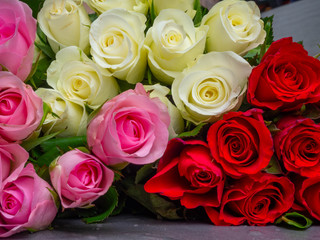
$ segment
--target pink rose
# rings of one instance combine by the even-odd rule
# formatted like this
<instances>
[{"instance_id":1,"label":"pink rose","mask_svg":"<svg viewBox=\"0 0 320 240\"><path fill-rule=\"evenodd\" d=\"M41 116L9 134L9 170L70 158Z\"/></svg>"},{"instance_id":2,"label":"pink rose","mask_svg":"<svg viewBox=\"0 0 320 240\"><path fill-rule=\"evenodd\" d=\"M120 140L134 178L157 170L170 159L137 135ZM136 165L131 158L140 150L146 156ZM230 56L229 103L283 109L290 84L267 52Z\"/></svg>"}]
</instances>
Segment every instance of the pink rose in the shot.
<instances>
[{"instance_id":1,"label":"pink rose","mask_svg":"<svg viewBox=\"0 0 320 240\"><path fill-rule=\"evenodd\" d=\"M22 140L29 136L38 126L40 122L43 115L43 109L42 100L34 92L30 86L25 84L16 76L9 72L0 72L0 136L9 141L15 141Z\"/></svg>"},{"instance_id":2,"label":"pink rose","mask_svg":"<svg viewBox=\"0 0 320 240\"><path fill-rule=\"evenodd\" d=\"M57 212L57 208L53 197L49 190L52 189L49 184L37 175L32 164L28 164L22 171L17 170L12 173L3 183L0 194L0 237L7 237L19 232L30 229L35 230L41 230L46 228L52 222L55 217Z\"/></svg>"},{"instance_id":3,"label":"pink rose","mask_svg":"<svg viewBox=\"0 0 320 240\"><path fill-rule=\"evenodd\" d=\"M105 166L95 157L75 149L64 154L51 164L50 169L50 175L52 184L56 190L60 198L63 208L69 208L84 207L90 205L95 200L106 193L112 184L114 176L114 172Z\"/></svg>"},{"instance_id":4,"label":"pink rose","mask_svg":"<svg viewBox=\"0 0 320 240\"><path fill-rule=\"evenodd\" d=\"M149 98L142 86L142 84L138 83L135 90L128 90L110 100L104 104L100 111L90 123L87 132L87 138L88 144L95 155L108 165L114 165L127 162L135 164L145 164L153 162L160 158L163 154L166 148L168 141L168 127L170 123L170 118L166 106L157 98Z\"/></svg>"},{"instance_id":5,"label":"pink rose","mask_svg":"<svg viewBox=\"0 0 320 240\"><path fill-rule=\"evenodd\" d=\"M31 70L34 51L34 43L36 35L36 20L32 16L32 12L28 5L17 0L1 0L0 9L0 64L16 75L22 80L26 79Z\"/></svg>"},{"instance_id":6,"label":"pink rose","mask_svg":"<svg viewBox=\"0 0 320 240\"><path fill-rule=\"evenodd\" d=\"M14 143L2 143L3 140L1 140L0 147L0 179L1 183L13 172L17 169L18 169L22 170L29 156L28 152L18 144Z\"/></svg>"}]
</instances>

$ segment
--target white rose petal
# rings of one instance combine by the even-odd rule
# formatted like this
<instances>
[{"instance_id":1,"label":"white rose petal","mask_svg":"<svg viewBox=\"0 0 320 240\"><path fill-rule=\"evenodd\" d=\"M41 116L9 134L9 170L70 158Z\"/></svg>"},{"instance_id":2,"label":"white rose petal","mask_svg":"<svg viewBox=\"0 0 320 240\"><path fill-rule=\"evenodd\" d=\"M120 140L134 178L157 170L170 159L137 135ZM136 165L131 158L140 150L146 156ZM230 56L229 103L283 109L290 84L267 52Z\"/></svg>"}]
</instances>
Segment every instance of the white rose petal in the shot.
<instances>
[{"instance_id":1,"label":"white rose petal","mask_svg":"<svg viewBox=\"0 0 320 240\"><path fill-rule=\"evenodd\" d=\"M56 54L56 60L52 62L47 71L47 81L49 85L61 93L67 100L75 102L81 105L85 104L94 109L96 109L106 101L117 95L120 90L116 81L107 70L101 68L86 56L82 50L76 47L68 47L63 49Z\"/></svg>"},{"instance_id":2,"label":"white rose petal","mask_svg":"<svg viewBox=\"0 0 320 240\"><path fill-rule=\"evenodd\" d=\"M167 9L177 9L181 10L189 15L190 18L193 19L196 13L197 12L193 9L194 7L194 1L196 0L148 0L150 5L153 4L155 13L157 15L159 15L162 10Z\"/></svg>"},{"instance_id":3,"label":"white rose petal","mask_svg":"<svg viewBox=\"0 0 320 240\"><path fill-rule=\"evenodd\" d=\"M100 66L109 70L115 77L133 84L142 81L146 67L146 50L143 48L145 24L146 18L143 14L133 12L129 12L123 9L112 9L100 15L92 24L89 37L91 48L91 54L95 62Z\"/></svg>"},{"instance_id":4,"label":"white rose petal","mask_svg":"<svg viewBox=\"0 0 320 240\"><path fill-rule=\"evenodd\" d=\"M159 80L167 84L171 84L173 80L191 62L203 52L205 47L206 35L208 27L204 26L197 28L194 27L192 19L187 14L180 10L174 9L167 9L161 11L157 18L156 18L152 27L148 30L145 42L145 46L148 51L148 60L149 66L154 76Z\"/></svg>"},{"instance_id":5,"label":"white rose petal","mask_svg":"<svg viewBox=\"0 0 320 240\"><path fill-rule=\"evenodd\" d=\"M78 2L79 1L67 0L46 0L44 4L37 17L39 25L41 29L45 34L52 49L56 53L62 48L69 46L77 46L87 53L89 52L90 45L89 44L89 30L91 22L87 13L85 9L82 5L82 1Z\"/></svg>"},{"instance_id":6,"label":"white rose petal","mask_svg":"<svg viewBox=\"0 0 320 240\"><path fill-rule=\"evenodd\" d=\"M42 129L45 135L57 132L61 130L65 130L58 136L62 137L81 136L86 134L86 130L88 118L85 107L69 101L64 98L59 92L53 89L41 88L36 90L36 94L43 99L44 102L50 106L52 111L55 115L49 113L46 118L43 124Z\"/></svg>"},{"instance_id":7,"label":"white rose petal","mask_svg":"<svg viewBox=\"0 0 320 240\"><path fill-rule=\"evenodd\" d=\"M86 1L90 7L91 8L95 11L100 14L114 8L121 8L125 9L129 11L133 11L141 13L145 15L148 13L149 5L147 0L86 0Z\"/></svg>"},{"instance_id":8,"label":"white rose petal","mask_svg":"<svg viewBox=\"0 0 320 240\"><path fill-rule=\"evenodd\" d=\"M225 113L238 110L245 95L247 87L247 80L251 72L251 66L242 58L233 52L212 52L199 57L194 65L187 69L178 77L174 81L172 85L172 93L173 99L177 107L181 112L184 119L191 121L196 124L203 122L213 122L218 120Z\"/></svg>"},{"instance_id":9,"label":"white rose petal","mask_svg":"<svg viewBox=\"0 0 320 240\"><path fill-rule=\"evenodd\" d=\"M263 22L260 18L260 11L255 2L251 1L247 2L242 0L225 0L214 5L207 15L206 14L202 20L202 25L206 25L209 26L206 49L208 52L213 51L233 51L241 55L245 54L250 50L256 47L264 42L266 35Z\"/></svg>"}]
</instances>

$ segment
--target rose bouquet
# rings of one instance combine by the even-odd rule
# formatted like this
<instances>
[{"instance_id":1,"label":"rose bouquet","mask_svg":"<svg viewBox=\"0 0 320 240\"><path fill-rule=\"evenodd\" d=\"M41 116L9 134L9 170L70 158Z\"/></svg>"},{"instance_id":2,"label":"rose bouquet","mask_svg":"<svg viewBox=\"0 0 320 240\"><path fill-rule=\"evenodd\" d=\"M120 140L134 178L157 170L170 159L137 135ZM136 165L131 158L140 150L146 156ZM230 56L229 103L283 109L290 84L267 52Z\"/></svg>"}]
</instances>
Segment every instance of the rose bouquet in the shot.
<instances>
[{"instance_id":1,"label":"rose bouquet","mask_svg":"<svg viewBox=\"0 0 320 240\"><path fill-rule=\"evenodd\" d=\"M210 219L214 225L248 225L285 224L298 228L306 228L320 219L319 197L320 185L320 61L310 56L300 43L294 43L290 37L273 42L272 29L272 17L261 19L259 9L253 1L223 0L209 10L203 7L198 0L179 1L153 0L98 0L42 0L36 1L0 0L0 154L1 158L0 207L0 237L6 237L25 230L36 231L47 228L55 218L78 217L89 223L99 222L139 204L141 211L147 209L159 217L167 219Z\"/></svg>"}]
</instances>

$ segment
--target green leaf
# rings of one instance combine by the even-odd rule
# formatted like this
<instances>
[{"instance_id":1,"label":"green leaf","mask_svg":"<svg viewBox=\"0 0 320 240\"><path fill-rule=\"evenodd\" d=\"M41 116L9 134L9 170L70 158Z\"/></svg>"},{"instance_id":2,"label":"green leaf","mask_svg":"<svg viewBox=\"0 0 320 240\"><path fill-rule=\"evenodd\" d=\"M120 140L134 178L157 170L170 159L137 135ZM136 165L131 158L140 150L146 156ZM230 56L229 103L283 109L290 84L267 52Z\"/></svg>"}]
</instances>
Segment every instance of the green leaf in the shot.
<instances>
[{"instance_id":1,"label":"green leaf","mask_svg":"<svg viewBox=\"0 0 320 240\"><path fill-rule=\"evenodd\" d=\"M262 19L264 23L264 28L266 32L266 38L264 44L268 46L270 46L274 40L273 31L273 21L274 15L268 17L266 17Z\"/></svg>"},{"instance_id":2,"label":"green leaf","mask_svg":"<svg viewBox=\"0 0 320 240\"><path fill-rule=\"evenodd\" d=\"M194 10L196 10L196 13L193 20L194 24L196 27L200 26L202 18L203 18L201 5L200 0L195 0L194 3Z\"/></svg>"},{"instance_id":3,"label":"green leaf","mask_svg":"<svg viewBox=\"0 0 320 240\"><path fill-rule=\"evenodd\" d=\"M119 79L118 84L120 88L120 91L123 92L130 89L134 89L135 88L135 84L131 84L126 81L120 80Z\"/></svg>"},{"instance_id":4,"label":"green leaf","mask_svg":"<svg viewBox=\"0 0 320 240\"><path fill-rule=\"evenodd\" d=\"M290 212L292 213L285 213L283 216L276 220L276 224L284 223L299 229L305 229L309 228L312 224L313 223L312 220L299 213L295 212Z\"/></svg>"},{"instance_id":5,"label":"green leaf","mask_svg":"<svg viewBox=\"0 0 320 240\"><path fill-rule=\"evenodd\" d=\"M154 21L157 16L155 12L154 4L153 0L150 7L150 25L152 26Z\"/></svg>"},{"instance_id":6,"label":"green leaf","mask_svg":"<svg viewBox=\"0 0 320 240\"><path fill-rule=\"evenodd\" d=\"M283 172L279 163L276 157L273 155L268 165L264 170L266 172L272 174L283 174Z\"/></svg>"},{"instance_id":7,"label":"green leaf","mask_svg":"<svg viewBox=\"0 0 320 240\"><path fill-rule=\"evenodd\" d=\"M93 22L98 18L98 14L97 13L93 13L88 15L91 22Z\"/></svg>"},{"instance_id":8,"label":"green leaf","mask_svg":"<svg viewBox=\"0 0 320 240\"><path fill-rule=\"evenodd\" d=\"M150 163L152 164L147 164L141 167L137 172L135 179L135 184L141 183L144 180L148 177L155 172L155 168L154 163Z\"/></svg>"},{"instance_id":9,"label":"green leaf","mask_svg":"<svg viewBox=\"0 0 320 240\"><path fill-rule=\"evenodd\" d=\"M145 192L143 184L134 184L133 180L128 179L130 178L124 178L120 183L121 190L128 196L132 198L138 202L143 206L156 215L164 218L173 220L182 219L182 218L179 214L182 208L179 204L178 206L171 201L165 199L156 194L152 194Z\"/></svg>"},{"instance_id":10,"label":"green leaf","mask_svg":"<svg viewBox=\"0 0 320 240\"><path fill-rule=\"evenodd\" d=\"M264 29L266 32L266 37L264 42L261 46L260 57L260 62L263 56L266 52L274 40L273 31L273 17L275 16L271 15L273 16L263 18L262 20L264 21Z\"/></svg>"},{"instance_id":11,"label":"green leaf","mask_svg":"<svg viewBox=\"0 0 320 240\"><path fill-rule=\"evenodd\" d=\"M200 124L195 127L195 128L190 131L186 132L184 132L178 135L178 138L189 137L194 137L198 135L203 128L203 127L207 125L207 123L200 123Z\"/></svg>"},{"instance_id":12,"label":"green leaf","mask_svg":"<svg viewBox=\"0 0 320 240\"><path fill-rule=\"evenodd\" d=\"M41 29L38 23L37 28L37 35L39 39L39 42L37 39L34 43L37 48L38 48L46 55L50 58L53 59L55 59L55 54L51 48L47 40L47 38L43 31Z\"/></svg>"},{"instance_id":13,"label":"green leaf","mask_svg":"<svg viewBox=\"0 0 320 240\"><path fill-rule=\"evenodd\" d=\"M69 148L74 148L78 147L85 146L87 145L86 136L78 136L76 137L71 137L57 138L51 139L41 143L41 145L40 145L43 151L46 152L52 149L57 147L61 149L63 151L67 151L71 149Z\"/></svg>"},{"instance_id":14,"label":"green leaf","mask_svg":"<svg viewBox=\"0 0 320 240\"><path fill-rule=\"evenodd\" d=\"M97 223L103 221L112 214L118 203L118 194L115 188L114 187L110 187L110 188L106 194L98 199L95 203L97 207L99 210L103 210L103 212L96 215L97 216L83 218L83 221L88 224L95 223Z\"/></svg>"},{"instance_id":15,"label":"green leaf","mask_svg":"<svg viewBox=\"0 0 320 240\"><path fill-rule=\"evenodd\" d=\"M57 135L64 131L65 130L61 130L61 131L56 132L49 135L44 136L36 139L27 140L22 142L21 146L27 150L28 151L29 151L42 143L52 138L53 138Z\"/></svg>"},{"instance_id":16,"label":"green leaf","mask_svg":"<svg viewBox=\"0 0 320 240\"><path fill-rule=\"evenodd\" d=\"M47 188L48 190L51 194L54 200L55 204L58 210L60 207L60 200L58 194L53 190L49 188Z\"/></svg>"},{"instance_id":17,"label":"green leaf","mask_svg":"<svg viewBox=\"0 0 320 240\"><path fill-rule=\"evenodd\" d=\"M48 114L52 112L51 108L47 103L43 102L43 115L39 125L40 128L42 126Z\"/></svg>"},{"instance_id":18,"label":"green leaf","mask_svg":"<svg viewBox=\"0 0 320 240\"><path fill-rule=\"evenodd\" d=\"M46 152L44 154L37 158L36 163L37 165L41 167L44 166L49 166L53 160L54 160L58 157L63 154L63 151L56 147L53 148Z\"/></svg>"},{"instance_id":19,"label":"green leaf","mask_svg":"<svg viewBox=\"0 0 320 240\"><path fill-rule=\"evenodd\" d=\"M42 7L43 3L46 0L21 0L21 1L26 3L31 8L33 17L36 18L38 13Z\"/></svg>"}]
</instances>

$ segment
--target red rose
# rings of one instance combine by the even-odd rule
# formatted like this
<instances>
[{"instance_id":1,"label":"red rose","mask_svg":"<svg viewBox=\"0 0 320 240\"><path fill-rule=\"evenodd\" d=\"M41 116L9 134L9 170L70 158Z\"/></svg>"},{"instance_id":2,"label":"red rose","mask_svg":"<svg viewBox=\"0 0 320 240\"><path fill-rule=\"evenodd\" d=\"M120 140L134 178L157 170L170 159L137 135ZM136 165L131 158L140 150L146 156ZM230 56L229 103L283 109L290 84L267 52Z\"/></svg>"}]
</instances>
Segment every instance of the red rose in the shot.
<instances>
[{"instance_id":1,"label":"red rose","mask_svg":"<svg viewBox=\"0 0 320 240\"><path fill-rule=\"evenodd\" d=\"M274 137L275 148L278 159L282 161L284 166L288 171L295 172L303 176L311 177L320 175L320 125L311 120L311 119L299 117L287 117L280 120L277 124L277 126L281 131L277 133Z\"/></svg>"},{"instance_id":2,"label":"red rose","mask_svg":"<svg viewBox=\"0 0 320 240\"><path fill-rule=\"evenodd\" d=\"M264 122L262 115L262 110L252 109L245 112L231 112L223 116L223 120L220 120L211 126L208 132L207 139L213 158L220 164L227 174L233 177L239 177L250 174L255 174L257 173L267 166L273 154L273 141L270 133Z\"/></svg>"},{"instance_id":3,"label":"red rose","mask_svg":"<svg viewBox=\"0 0 320 240\"><path fill-rule=\"evenodd\" d=\"M303 205L310 214L312 216L318 220L320 220L320 176L315 176L317 177L313 177L305 179L302 183L296 185L296 195L297 201Z\"/></svg>"},{"instance_id":4,"label":"red rose","mask_svg":"<svg viewBox=\"0 0 320 240\"><path fill-rule=\"evenodd\" d=\"M147 193L158 193L168 197L173 200L180 199L182 205L188 208L195 208L199 206L211 206L216 207L220 205L225 179L224 174L219 165L213 161L208 147L205 142L198 140L191 140L185 141L177 138L169 141L168 146L158 165L157 174L148 181L144 187Z\"/></svg>"},{"instance_id":5,"label":"red rose","mask_svg":"<svg viewBox=\"0 0 320 240\"><path fill-rule=\"evenodd\" d=\"M268 50L264 55L259 65L253 69L248 81L248 91L247 98L249 103L257 107L266 108L273 110L279 109L284 110L295 110L300 108L303 104L316 102L320 100L320 61L308 55L308 53L301 44L292 42L292 38L284 38L277 41L273 42Z\"/></svg>"},{"instance_id":6,"label":"red rose","mask_svg":"<svg viewBox=\"0 0 320 240\"><path fill-rule=\"evenodd\" d=\"M265 225L268 223L273 223L275 220L292 207L294 200L294 185L287 177L280 177L270 174L265 173L256 175L248 176L237 181L235 185L232 186L224 192L221 203L220 212L213 208L205 208L208 215L212 222L216 225L239 225L247 221L249 225Z\"/></svg>"}]
</instances>

